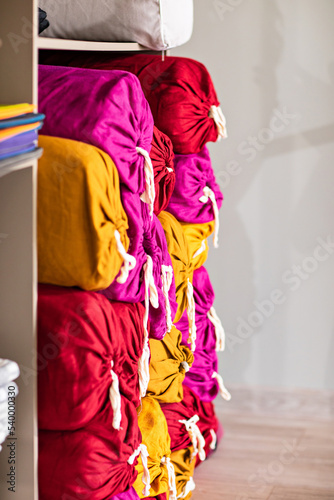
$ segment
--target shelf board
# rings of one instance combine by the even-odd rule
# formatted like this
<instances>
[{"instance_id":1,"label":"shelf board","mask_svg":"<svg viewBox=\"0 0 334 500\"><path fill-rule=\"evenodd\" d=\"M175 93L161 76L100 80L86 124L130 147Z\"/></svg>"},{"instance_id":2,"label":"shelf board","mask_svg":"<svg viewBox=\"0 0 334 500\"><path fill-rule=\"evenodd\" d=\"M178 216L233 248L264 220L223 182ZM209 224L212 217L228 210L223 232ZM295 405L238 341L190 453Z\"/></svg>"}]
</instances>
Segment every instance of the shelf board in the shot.
<instances>
[{"instance_id":1,"label":"shelf board","mask_svg":"<svg viewBox=\"0 0 334 500\"><path fill-rule=\"evenodd\" d=\"M73 40L42 37L37 37L37 48L40 49L67 50L90 51L120 51L124 52L143 51L148 51L151 50L135 42L107 42L91 41Z\"/></svg>"},{"instance_id":2,"label":"shelf board","mask_svg":"<svg viewBox=\"0 0 334 500\"><path fill-rule=\"evenodd\" d=\"M0 178L10 173L15 171L24 169L32 166L33 162L41 156L43 151L42 148L38 148L33 151L28 153L24 153L21 155L14 156L8 159L0 160Z\"/></svg>"}]
</instances>

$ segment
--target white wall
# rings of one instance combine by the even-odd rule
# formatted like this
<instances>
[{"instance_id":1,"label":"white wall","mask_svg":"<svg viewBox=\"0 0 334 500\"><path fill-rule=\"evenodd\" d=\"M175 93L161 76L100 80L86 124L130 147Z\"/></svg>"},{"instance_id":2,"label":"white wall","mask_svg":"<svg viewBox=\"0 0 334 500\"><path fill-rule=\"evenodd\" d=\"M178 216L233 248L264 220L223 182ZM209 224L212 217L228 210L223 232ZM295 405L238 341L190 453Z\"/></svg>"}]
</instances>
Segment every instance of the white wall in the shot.
<instances>
[{"instance_id":1,"label":"white wall","mask_svg":"<svg viewBox=\"0 0 334 500\"><path fill-rule=\"evenodd\" d=\"M211 249L207 264L216 292L216 308L229 335L226 352L220 356L220 369L226 384L238 383L256 385L334 389L334 248L319 250L318 238L334 240L334 154L334 98L333 93L334 63L334 0L195 0L195 23L193 37L188 44L175 50L173 54L191 57L204 63L210 71L228 123L229 139L210 146L214 168L225 197L221 214L220 249ZM259 312L255 303L272 299L283 303L272 305L267 302L268 318ZM246 144L257 137L257 149ZM293 266L304 266L301 277L297 277L298 268ZM241 317L249 326L239 327ZM234 165L234 175L228 173Z\"/></svg>"}]
</instances>

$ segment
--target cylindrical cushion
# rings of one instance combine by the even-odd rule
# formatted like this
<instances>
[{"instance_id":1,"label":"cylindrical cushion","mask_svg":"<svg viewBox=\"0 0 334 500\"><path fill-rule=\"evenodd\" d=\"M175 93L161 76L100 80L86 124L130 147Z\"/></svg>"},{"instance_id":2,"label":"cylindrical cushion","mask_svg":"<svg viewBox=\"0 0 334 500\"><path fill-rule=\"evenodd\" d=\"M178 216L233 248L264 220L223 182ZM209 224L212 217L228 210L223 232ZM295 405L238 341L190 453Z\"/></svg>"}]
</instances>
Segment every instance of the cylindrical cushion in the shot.
<instances>
[{"instance_id":1,"label":"cylindrical cushion","mask_svg":"<svg viewBox=\"0 0 334 500\"><path fill-rule=\"evenodd\" d=\"M96 147L72 140L53 137L39 136L39 144L44 150L38 165L38 196L37 200L38 218L38 281L64 286L77 286L87 290L103 289L112 283L120 270L123 260L118 250L114 234L118 230L123 247L128 250L129 242L126 232L128 226L126 214L122 206L119 191L119 179L117 169L109 156Z\"/></svg>"},{"instance_id":2,"label":"cylindrical cushion","mask_svg":"<svg viewBox=\"0 0 334 500\"><path fill-rule=\"evenodd\" d=\"M100 294L49 285L39 285L38 310L38 413L40 429L57 430L75 430L87 425L105 405L111 405L109 398L109 391L112 384L111 367L118 377L120 392L136 406L140 403L138 361L143 349L144 332L143 327L144 308L139 304L111 303Z\"/></svg>"},{"instance_id":3,"label":"cylindrical cushion","mask_svg":"<svg viewBox=\"0 0 334 500\"><path fill-rule=\"evenodd\" d=\"M218 111L219 102L210 76L205 66L199 62L188 58L169 56L162 60L161 55L142 54L113 56L108 53L80 54L76 53L66 54L62 52L57 55L51 54L45 61L54 64L65 64L82 67L109 70L120 70L134 73L139 79L144 93L150 105L155 125L171 139L175 154L188 154L199 153L207 142L216 141L219 136L226 137L225 119ZM218 120L211 117L214 109L214 116L218 116Z\"/></svg>"},{"instance_id":4,"label":"cylindrical cushion","mask_svg":"<svg viewBox=\"0 0 334 500\"><path fill-rule=\"evenodd\" d=\"M39 500L52 500L86 498L93 500L108 499L112 496L127 490L134 483L137 473L135 469L136 461L130 466L128 460L141 443L141 435L138 427L136 411L132 403L122 397L121 401L122 423L120 430L115 430L112 425L113 415L112 408L107 404L103 410L86 426L75 431L39 431Z\"/></svg>"},{"instance_id":5,"label":"cylindrical cushion","mask_svg":"<svg viewBox=\"0 0 334 500\"><path fill-rule=\"evenodd\" d=\"M207 186L213 191L218 209L220 209L222 204L223 196L215 179L208 148L205 146L200 152L195 154L181 155L177 154L174 159L175 177L176 175L175 187L166 210L174 215L180 221L191 223L205 223L216 220L212 201L209 199L204 203L199 200L203 197L203 189Z\"/></svg>"},{"instance_id":6,"label":"cylindrical cushion","mask_svg":"<svg viewBox=\"0 0 334 500\"><path fill-rule=\"evenodd\" d=\"M192 497L192 492L195 488L195 484L193 480L194 471L195 465L195 461L192 457L193 453L193 446L186 447L188 448L172 451L171 456L171 460L174 466L176 482L177 496L178 498L182 498L182 500L188 500Z\"/></svg>"},{"instance_id":7,"label":"cylindrical cushion","mask_svg":"<svg viewBox=\"0 0 334 500\"><path fill-rule=\"evenodd\" d=\"M43 134L77 140L97 146L110 155L116 166L119 173L120 181L124 184L134 193L143 194L145 187L144 156L137 151L137 146L150 153L153 131L153 120L151 111L142 91L139 81L133 74L117 71L102 71L39 65L39 110L46 115L43 127Z\"/></svg>"},{"instance_id":8,"label":"cylindrical cushion","mask_svg":"<svg viewBox=\"0 0 334 500\"><path fill-rule=\"evenodd\" d=\"M152 145L150 153L154 174L155 193L154 212L157 215L168 206L170 199L174 189L175 183L174 156L172 143L168 137L157 129L157 127L154 127Z\"/></svg>"},{"instance_id":9,"label":"cylindrical cushion","mask_svg":"<svg viewBox=\"0 0 334 500\"><path fill-rule=\"evenodd\" d=\"M147 396L141 400L141 404L137 410L138 416L138 425L142 435L142 442L147 448L148 453L147 464L150 476L150 496L155 496L168 491L168 472L166 464L162 463L164 457L170 457L170 438L168 431L167 422L158 402L152 398ZM137 493L140 498L145 498L143 491L144 487L143 482L143 466L140 458L136 467L138 475L134 483L134 487Z\"/></svg>"},{"instance_id":10,"label":"cylindrical cushion","mask_svg":"<svg viewBox=\"0 0 334 500\"><path fill-rule=\"evenodd\" d=\"M177 403L161 404L161 408L166 418L168 426L168 430L171 438L171 450L173 451L185 448L191 445L192 441L184 423L181 423L180 420L188 420L195 416L193 415L198 415L199 419L197 425L202 435L206 431L210 432L212 428L216 433L219 425L218 420L214 412L214 406L210 403L203 403L195 393L189 388L184 385L183 392L183 400Z\"/></svg>"},{"instance_id":11,"label":"cylindrical cushion","mask_svg":"<svg viewBox=\"0 0 334 500\"><path fill-rule=\"evenodd\" d=\"M166 334L163 340L150 340L151 357L150 362L150 381L148 386L147 395L152 397L161 403L169 403L182 401L183 396L183 388L182 383L184 379L186 371L192 364L194 357L192 352L186 346L181 344L182 337L180 333L173 324L171 332Z\"/></svg>"},{"instance_id":12,"label":"cylindrical cushion","mask_svg":"<svg viewBox=\"0 0 334 500\"><path fill-rule=\"evenodd\" d=\"M138 2L131 0L110 0L106 1L96 0L93 4L88 0L83 0L80 4L76 2L63 2L60 7L51 0L39 0L39 6L46 11L50 25L42 36L70 39L119 42L137 42L153 50L164 50L186 43L191 37L193 25L193 0L147 0Z\"/></svg>"},{"instance_id":13,"label":"cylindrical cushion","mask_svg":"<svg viewBox=\"0 0 334 500\"><path fill-rule=\"evenodd\" d=\"M167 212L163 211L158 216L165 233L167 244L173 267L174 273L176 293L176 299L178 306L174 321L177 322L181 317L188 305L187 293L188 281L192 282L193 275L193 271L187 239L182 227L175 217Z\"/></svg>"}]
</instances>

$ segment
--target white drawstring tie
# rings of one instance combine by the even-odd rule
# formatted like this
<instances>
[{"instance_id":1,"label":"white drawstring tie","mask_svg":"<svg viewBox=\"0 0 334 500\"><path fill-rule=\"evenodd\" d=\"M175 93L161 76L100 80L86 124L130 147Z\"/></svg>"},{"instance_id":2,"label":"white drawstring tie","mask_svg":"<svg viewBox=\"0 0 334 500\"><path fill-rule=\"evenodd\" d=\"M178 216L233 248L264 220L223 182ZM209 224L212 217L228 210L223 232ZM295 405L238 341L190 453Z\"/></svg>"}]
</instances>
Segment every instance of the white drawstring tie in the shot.
<instances>
[{"instance_id":1,"label":"white drawstring tie","mask_svg":"<svg viewBox=\"0 0 334 500\"><path fill-rule=\"evenodd\" d=\"M206 239L202 240L201 245L198 249L194 254L192 258L193 259L194 259L206 250L206 240L204 240Z\"/></svg>"},{"instance_id":2,"label":"white drawstring tie","mask_svg":"<svg viewBox=\"0 0 334 500\"><path fill-rule=\"evenodd\" d=\"M211 105L208 115L208 116L213 119L217 127L218 135L218 141L222 138L227 138L226 121L226 119L220 107L220 106Z\"/></svg>"},{"instance_id":3,"label":"white drawstring tie","mask_svg":"<svg viewBox=\"0 0 334 500\"><path fill-rule=\"evenodd\" d=\"M148 337L149 337L147 328L148 326L149 304L151 303L152 307L156 308L159 306L158 295L153 276L153 262L151 257L147 254L147 260L143 267L144 271L145 295L145 303L144 326L144 343L142 356L139 359L138 366L139 382L141 397L145 397L150 378L149 373L150 350Z\"/></svg>"},{"instance_id":4,"label":"white drawstring tie","mask_svg":"<svg viewBox=\"0 0 334 500\"><path fill-rule=\"evenodd\" d=\"M215 220L214 232L213 243L215 248L218 248L218 244L219 222L219 212L214 192L213 191L209 186L205 186L203 189L203 193L204 193L199 199L199 201L203 203L207 203L209 199L211 200L213 208L214 214L214 222Z\"/></svg>"},{"instance_id":5,"label":"white drawstring tie","mask_svg":"<svg viewBox=\"0 0 334 500\"><path fill-rule=\"evenodd\" d=\"M196 414L188 420L179 420L179 422L184 424L189 434L190 439L191 439L194 450L192 454L191 460L198 454L201 461L204 461L206 457L205 450L205 440L198 427L197 423L199 420L199 416Z\"/></svg>"},{"instance_id":6,"label":"white drawstring tie","mask_svg":"<svg viewBox=\"0 0 334 500\"><path fill-rule=\"evenodd\" d=\"M183 361L180 363L183 368L185 371L186 374L190 369L189 364L185 361Z\"/></svg>"},{"instance_id":7,"label":"white drawstring tie","mask_svg":"<svg viewBox=\"0 0 334 500\"><path fill-rule=\"evenodd\" d=\"M196 344L196 335L195 312L195 305L193 293L193 286L188 277L187 282L187 299L188 303L187 308L187 313L189 325L189 336L187 341L191 346L191 351L195 352Z\"/></svg>"},{"instance_id":8,"label":"white drawstring tie","mask_svg":"<svg viewBox=\"0 0 334 500\"><path fill-rule=\"evenodd\" d=\"M133 465L135 458L140 454L143 467L143 474L142 481L144 485L144 488L142 493L145 497L149 496L150 490L150 477L147 464L148 453L146 445L145 446L142 442L139 446L133 453L129 458L127 461L129 465Z\"/></svg>"},{"instance_id":9,"label":"white drawstring tie","mask_svg":"<svg viewBox=\"0 0 334 500\"><path fill-rule=\"evenodd\" d=\"M116 281L121 284L125 283L128 277L129 273L136 265L136 259L134 256L127 253L121 241L120 235L117 229L114 232L117 248L119 253L123 259L123 263L120 270L120 276L117 277Z\"/></svg>"},{"instance_id":10,"label":"white drawstring tie","mask_svg":"<svg viewBox=\"0 0 334 500\"><path fill-rule=\"evenodd\" d=\"M223 379L221 376L221 375L216 372L214 372L212 376L212 378L216 379L219 387L219 392L222 397L227 401L228 401L231 399L231 395L224 385Z\"/></svg>"},{"instance_id":11,"label":"white drawstring tie","mask_svg":"<svg viewBox=\"0 0 334 500\"><path fill-rule=\"evenodd\" d=\"M167 266L166 265L162 265L161 267L162 289L164 297L165 297L166 313L167 332L171 332L172 325L171 308L169 298L169 291L172 283L173 277L173 269L171 265Z\"/></svg>"},{"instance_id":12,"label":"white drawstring tie","mask_svg":"<svg viewBox=\"0 0 334 500\"><path fill-rule=\"evenodd\" d=\"M117 374L113 370L114 363L111 359L111 367L110 372L112 380L109 390L109 397L110 401L113 411L113 422L112 424L114 429L119 430L120 428L121 420L122 416L121 411L121 398L119 390L119 382Z\"/></svg>"},{"instance_id":13,"label":"white drawstring tie","mask_svg":"<svg viewBox=\"0 0 334 500\"><path fill-rule=\"evenodd\" d=\"M161 463L166 465L167 470L168 474L169 497L169 500L176 500L177 498L176 483L174 466L170 460L170 457L164 457L161 459Z\"/></svg>"},{"instance_id":14,"label":"white drawstring tie","mask_svg":"<svg viewBox=\"0 0 334 500\"><path fill-rule=\"evenodd\" d=\"M210 433L212 437L212 440L209 446L211 450L215 450L216 449L217 441L217 436L213 428L212 430L211 428Z\"/></svg>"},{"instance_id":15,"label":"white drawstring tie","mask_svg":"<svg viewBox=\"0 0 334 500\"><path fill-rule=\"evenodd\" d=\"M152 217L153 213L155 196L154 172L151 159L148 152L144 149L140 147L136 147L136 151L140 154L144 156L145 161L144 166L145 179L146 189L140 197L141 200L149 205L150 209L150 216Z\"/></svg>"},{"instance_id":16,"label":"white drawstring tie","mask_svg":"<svg viewBox=\"0 0 334 500\"><path fill-rule=\"evenodd\" d=\"M207 314L208 319L211 321L215 328L216 342L216 351L224 351L225 349L225 332L219 317L218 316L213 306L212 306Z\"/></svg>"},{"instance_id":17,"label":"white drawstring tie","mask_svg":"<svg viewBox=\"0 0 334 500\"><path fill-rule=\"evenodd\" d=\"M196 486L192 476L190 478L185 485L182 492L177 498L178 499L182 499L187 497L190 492L194 490Z\"/></svg>"}]
</instances>

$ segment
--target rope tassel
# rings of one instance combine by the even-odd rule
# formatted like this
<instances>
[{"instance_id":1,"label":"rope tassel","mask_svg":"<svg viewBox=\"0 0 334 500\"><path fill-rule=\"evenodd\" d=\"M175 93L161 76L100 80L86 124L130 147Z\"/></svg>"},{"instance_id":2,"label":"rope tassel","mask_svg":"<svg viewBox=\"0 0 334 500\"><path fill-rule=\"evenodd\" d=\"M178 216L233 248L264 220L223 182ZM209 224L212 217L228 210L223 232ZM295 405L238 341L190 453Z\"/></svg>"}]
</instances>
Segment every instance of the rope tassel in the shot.
<instances>
[{"instance_id":1,"label":"rope tassel","mask_svg":"<svg viewBox=\"0 0 334 500\"><path fill-rule=\"evenodd\" d=\"M216 372L214 372L212 376L212 378L216 379L219 387L219 392L222 397L227 401L228 401L231 399L231 395L224 385L223 379L221 376L221 375Z\"/></svg>"},{"instance_id":2,"label":"rope tassel","mask_svg":"<svg viewBox=\"0 0 334 500\"><path fill-rule=\"evenodd\" d=\"M116 281L121 284L125 283L128 277L131 270L135 268L136 264L136 259L134 256L127 253L121 241L120 235L117 229L114 232L117 248L119 253L123 259L123 263L120 270L120 276L117 277Z\"/></svg>"},{"instance_id":3,"label":"rope tassel","mask_svg":"<svg viewBox=\"0 0 334 500\"><path fill-rule=\"evenodd\" d=\"M204 461L206 457L205 450L205 440L198 427L197 423L199 420L199 416L196 414L188 420L179 420L179 422L184 424L189 434L190 439L191 439L194 449L191 460L198 454L201 461Z\"/></svg>"},{"instance_id":4,"label":"rope tassel","mask_svg":"<svg viewBox=\"0 0 334 500\"><path fill-rule=\"evenodd\" d=\"M132 454L127 461L128 465L133 465L134 461L140 454L143 467L143 474L142 481L144 485L144 488L142 493L144 497L148 497L150 492L150 477L147 464L148 453L146 445L145 446L142 442L139 446Z\"/></svg>"},{"instance_id":5,"label":"rope tassel","mask_svg":"<svg viewBox=\"0 0 334 500\"><path fill-rule=\"evenodd\" d=\"M141 200L149 205L150 211L150 215L152 218L153 214L155 196L154 173L152 164L151 159L148 152L144 149L140 147L136 147L136 151L143 156L145 160L144 164L144 168L146 189L140 197Z\"/></svg>"},{"instance_id":6,"label":"rope tassel","mask_svg":"<svg viewBox=\"0 0 334 500\"><path fill-rule=\"evenodd\" d=\"M219 212L214 192L212 191L210 187L206 186L202 189L204 194L199 198L199 201L203 203L207 203L210 199L213 207L215 224L213 242L215 248L218 248L218 244L219 222Z\"/></svg>"},{"instance_id":7,"label":"rope tassel","mask_svg":"<svg viewBox=\"0 0 334 500\"><path fill-rule=\"evenodd\" d=\"M195 305L193 293L193 286L188 277L187 286L187 299L188 303L187 308L187 313L189 325L189 336L187 342L192 345L191 346L191 351L195 352L196 346L196 335L195 312Z\"/></svg>"},{"instance_id":8,"label":"rope tassel","mask_svg":"<svg viewBox=\"0 0 334 500\"><path fill-rule=\"evenodd\" d=\"M171 331L172 325L171 308L169 298L169 291L172 283L173 277L173 269L171 265L167 266L165 265L161 265L162 290L165 298L166 312L167 333Z\"/></svg>"},{"instance_id":9,"label":"rope tassel","mask_svg":"<svg viewBox=\"0 0 334 500\"><path fill-rule=\"evenodd\" d=\"M190 478L186 484L185 485L182 492L177 498L178 499L182 499L187 497L190 492L194 490L196 486L192 476Z\"/></svg>"},{"instance_id":10,"label":"rope tassel","mask_svg":"<svg viewBox=\"0 0 334 500\"><path fill-rule=\"evenodd\" d=\"M109 389L109 397L110 401L113 411L113 422L112 424L114 429L119 430L120 428L121 420L122 416L121 411L121 398L119 390L119 382L117 374L112 369L114 365L113 361L111 361L111 368L110 372L112 380L111 385Z\"/></svg>"},{"instance_id":11,"label":"rope tassel","mask_svg":"<svg viewBox=\"0 0 334 500\"><path fill-rule=\"evenodd\" d=\"M177 498L176 483L174 466L170 460L170 457L163 457L161 461L162 464L166 464L168 475L169 496L169 500L176 500Z\"/></svg>"},{"instance_id":12,"label":"rope tassel","mask_svg":"<svg viewBox=\"0 0 334 500\"><path fill-rule=\"evenodd\" d=\"M216 449L217 441L217 436L213 428L212 430L211 428L210 432L212 439L212 440L209 447L210 447L211 450L215 450Z\"/></svg>"},{"instance_id":13,"label":"rope tassel","mask_svg":"<svg viewBox=\"0 0 334 500\"><path fill-rule=\"evenodd\" d=\"M221 322L213 306L212 306L207 314L208 319L211 321L215 328L216 340L216 351L224 351L225 349L225 332Z\"/></svg>"},{"instance_id":14,"label":"rope tassel","mask_svg":"<svg viewBox=\"0 0 334 500\"><path fill-rule=\"evenodd\" d=\"M145 303L144 326L144 335L145 333L143 352L138 362L139 384L141 397L145 397L150 378L149 373L150 350L148 336L148 326L149 304L151 303L152 307L156 308L159 306L158 295L153 276L153 262L151 257L147 254L147 260L143 267L144 271L145 293Z\"/></svg>"}]
</instances>

